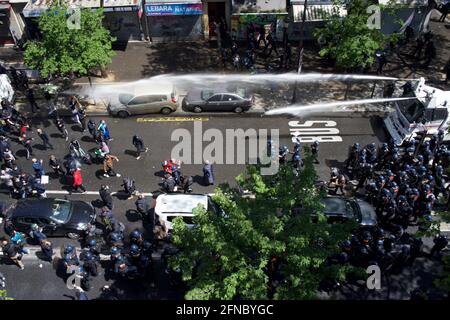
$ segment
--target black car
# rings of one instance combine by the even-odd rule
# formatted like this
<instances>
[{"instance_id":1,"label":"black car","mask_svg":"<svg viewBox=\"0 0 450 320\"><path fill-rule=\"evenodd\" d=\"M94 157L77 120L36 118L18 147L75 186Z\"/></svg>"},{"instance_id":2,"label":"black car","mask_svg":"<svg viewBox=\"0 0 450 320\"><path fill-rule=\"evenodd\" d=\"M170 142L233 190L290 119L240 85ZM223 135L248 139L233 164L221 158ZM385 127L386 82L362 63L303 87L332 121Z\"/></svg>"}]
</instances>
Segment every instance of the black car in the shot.
<instances>
[{"instance_id":1,"label":"black car","mask_svg":"<svg viewBox=\"0 0 450 320\"><path fill-rule=\"evenodd\" d=\"M16 204L7 211L6 216L6 223L16 230L27 233L31 230L31 225L36 224L43 228L43 232L48 236L55 237L62 236L66 236L72 239L78 239L83 235L87 228L89 223L95 222L95 210L92 205L82 201L73 201L51 198L44 199L24 199L18 200Z\"/></svg>"},{"instance_id":2,"label":"black car","mask_svg":"<svg viewBox=\"0 0 450 320\"><path fill-rule=\"evenodd\" d=\"M363 200L359 199L349 199L341 197L326 197L323 201L325 207L322 212L327 216L330 222L344 222L349 220L354 219L358 222L360 226L365 227L372 227L377 225L377 217L374 208L367 202Z\"/></svg>"},{"instance_id":3,"label":"black car","mask_svg":"<svg viewBox=\"0 0 450 320\"><path fill-rule=\"evenodd\" d=\"M244 111L248 111L251 107L254 100L252 95L246 88L232 87L215 87L213 88L200 88L191 90L183 100L183 108L188 111L199 113L205 111L211 112L220 111L224 111L240 113Z\"/></svg>"}]
</instances>

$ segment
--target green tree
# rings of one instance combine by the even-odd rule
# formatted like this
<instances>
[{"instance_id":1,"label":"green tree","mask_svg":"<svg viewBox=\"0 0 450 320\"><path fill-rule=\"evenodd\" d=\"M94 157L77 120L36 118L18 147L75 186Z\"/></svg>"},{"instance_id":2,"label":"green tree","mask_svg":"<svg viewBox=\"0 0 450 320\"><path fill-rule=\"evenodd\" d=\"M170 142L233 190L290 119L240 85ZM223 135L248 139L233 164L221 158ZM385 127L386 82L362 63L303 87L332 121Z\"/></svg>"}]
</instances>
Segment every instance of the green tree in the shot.
<instances>
[{"instance_id":1,"label":"green tree","mask_svg":"<svg viewBox=\"0 0 450 320\"><path fill-rule=\"evenodd\" d=\"M398 41L398 35L385 35L378 29L369 27L368 23L371 13L367 13L367 7L374 3L373 1L363 0L354 0L350 1L340 0L335 0L335 8L326 23L324 27L315 29L314 34L319 40L321 44L320 56L330 58L335 61L336 65L348 71L357 71L368 68L374 64L376 51L384 48L387 43ZM347 10L347 15L341 17L338 13L339 11L338 6L344 6Z\"/></svg>"},{"instance_id":2,"label":"green tree","mask_svg":"<svg viewBox=\"0 0 450 320\"><path fill-rule=\"evenodd\" d=\"M70 23L66 5L59 6L54 4L48 11L39 18L39 27L42 34L42 39L37 42L26 42L24 57L25 63L31 68L39 70L44 77L51 75L55 77L62 77L70 75L86 76L95 68L103 69L107 64L111 63L111 58L115 54L112 48L112 42L116 41L102 25L103 13L102 9L93 10L89 9L81 9L79 28L69 28Z\"/></svg>"},{"instance_id":3,"label":"green tree","mask_svg":"<svg viewBox=\"0 0 450 320\"><path fill-rule=\"evenodd\" d=\"M7 296L7 294L6 290L0 290L0 300L15 300L12 298Z\"/></svg>"},{"instance_id":4,"label":"green tree","mask_svg":"<svg viewBox=\"0 0 450 320\"><path fill-rule=\"evenodd\" d=\"M184 282L188 285L187 299L310 299L315 297L321 281L327 277L343 280L352 267L333 264L329 264L327 258L339 252L339 243L348 237L351 229L355 227L355 223L329 224L322 213L323 205L320 201L325 194L315 187L316 175L310 150L305 146L305 166L297 178L293 173L290 165L282 166L277 174L272 176L261 176L258 166L249 166L246 173L237 177L238 184L251 192L252 197L243 197L234 189L227 185L222 185L215 190L213 201L220 207L221 215L200 206L194 210L194 228L187 228L180 217L174 220L173 241L182 250L169 260L172 268L181 268ZM317 213L317 222L312 222L311 213Z\"/></svg>"}]
</instances>

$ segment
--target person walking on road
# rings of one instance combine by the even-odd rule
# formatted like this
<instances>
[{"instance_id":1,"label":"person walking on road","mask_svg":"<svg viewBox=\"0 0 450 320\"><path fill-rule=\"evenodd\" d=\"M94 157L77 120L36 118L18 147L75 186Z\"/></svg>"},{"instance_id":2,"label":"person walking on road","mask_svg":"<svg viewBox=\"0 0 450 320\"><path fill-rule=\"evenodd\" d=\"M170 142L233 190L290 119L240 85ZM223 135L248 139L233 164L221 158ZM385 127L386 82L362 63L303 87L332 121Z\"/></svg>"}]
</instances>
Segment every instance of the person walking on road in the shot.
<instances>
[{"instance_id":1,"label":"person walking on road","mask_svg":"<svg viewBox=\"0 0 450 320\"><path fill-rule=\"evenodd\" d=\"M113 200L109 186L105 185L101 185L101 187L99 191L99 194L103 203L103 206L105 206L109 208L111 211L113 208Z\"/></svg>"},{"instance_id":2,"label":"person walking on road","mask_svg":"<svg viewBox=\"0 0 450 320\"><path fill-rule=\"evenodd\" d=\"M38 128L37 131L38 135L41 139L43 143L44 149L45 150L47 150L47 147L51 149L54 149L52 145L49 141L50 140L49 137L46 132L45 132L40 128Z\"/></svg>"},{"instance_id":3,"label":"person walking on road","mask_svg":"<svg viewBox=\"0 0 450 320\"><path fill-rule=\"evenodd\" d=\"M35 173L35 175L37 178L41 178L42 175L45 175L45 171L43 167L43 161L42 159L38 161L36 158L33 158L32 161L32 167Z\"/></svg>"},{"instance_id":4,"label":"person walking on road","mask_svg":"<svg viewBox=\"0 0 450 320\"><path fill-rule=\"evenodd\" d=\"M18 266L22 270L24 270L24 265L22 261L21 262L22 257L22 254L19 254L19 250L18 249L11 241L3 240L2 243L2 250L5 255Z\"/></svg>"},{"instance_id":5,"label":"person walking on road","mask_svg":"<svg viewBox=\"0 0 450 320\"><path fill-rule=\"evenodd\" d=\"M147 221L148 219L149 205L147 200L144 196L144 195L140 193L138 196L137 200L135 202L136 207L136 211L140 214L143 221Z\"/></svg>"},{"instance_id":6,"label":"person walking on road","mask_svg":"<svg viewBox=\"0 0 450 320\"><path fill-rule=\"evenodd\" d=\"M51 262L53 257L53 247L51 242L45 239L40 242L41 250L41 251L43 255L43 260L46 261Z\"/></svg>"},{"instance_id":7,"label":"person walking on road","mask_svg":"<svg viewBox=\"0 0 450 320\"><path fill-rule=\"evenodd\" d=\"M27 92L27 98L29 103L31 107L32 112L33 114L36 113L37 110L40 110L40 107L37 105L33 90L33 89L29 88Z\"/></svg>"},{"instance_id":8,"label":"person walking on road","mask_svg":"<svg viewBox=\"0 0 450 320\"><path fill-rule=\"evenodd\" d=\"M73 191L78 191L78 189L81 189L83 193L86 193L86 190L84 186L83 185L83 181L80 168L76 168L74 172L73 173Z\"/></svg>"},{"instance_id":9,"label":"person walking on road","mask_svg":"<svg viewBox=\"0 0 450 320\"><path fill-rule=\"evenodd\" d=\"M61 167L59 160L53 155L51 155L49 161L49 166L53 169L54 173L58 176L60 176L60 173L63 177L65 174Z\"/></svg>"},{"instance_id":10,"label":"person walking on road","mask_svg":"<svg viewBox=\"0 0 450 320\"><path fill-rule=\"evenodd\" d=\"M68 141L68 132L62 119L57 117L56 119L55 117L55 124L57 128L61 133L63 138L67 141Z\"/></svg>"},{"instance_id":11,"label":"person walking on road","mask_svg":"<svg viewBox=\"0 0 450 320\"><path fill-rule=\"evenodd\" d=\"M88 130L92 137L95 142L97 139L97 134L98 136L96 122L91 119L89 119L87 125Z\"/></svg>"},{"instance_id":12,"label":"person walking on road","mask_svg":"<svg viewBox=\"0 0 450 320\"><path fill-rule=\"evenodd\" d=\"M119 162L119 159L117 157L110 154L106 154L104 160L103 164L104 168L104 176L107 177L113 176L120 177L121 175L117 173L113 170L113 162L114 160L118 162Z\"/></svg>"},{"instance_id":13,"label":"person walking on road","mask_svg":"<svg viewBox=\"0 0 450 320\"><path fill-rule=\"evenodd\" d=\"M106 141L112 140L111 136L110 138L110 133L107 125L105 121L103 120L101 120L97 129L97 130L101 132L103 137Z\"/></svg>"},{"instance_id":14,"label":"person walking on road","mask_svg":"<svg viewBox=\"0 0 450 320\"><path fill-rule=\"evenodd\" d=\"M141 153L144 152L146 153L149 150L144 145L143 139L137 135L134 135L132 141L132 142L135 147L137 151L136 152L137 156L136 159L139 160L141 156Z\"/></svg>"},{"instance_id":15,"label":"person walking on road","mask_svg":"<svg viewBox=\"0 0 450 320\"><path fill-rule=\"evenodd\" d=\"M205 185L207 186L212 185L216 182L213 181L215 180L214 175L214 169L212 165L207 159L203 168L203 180Z\"/></svg>"}]
</instances>

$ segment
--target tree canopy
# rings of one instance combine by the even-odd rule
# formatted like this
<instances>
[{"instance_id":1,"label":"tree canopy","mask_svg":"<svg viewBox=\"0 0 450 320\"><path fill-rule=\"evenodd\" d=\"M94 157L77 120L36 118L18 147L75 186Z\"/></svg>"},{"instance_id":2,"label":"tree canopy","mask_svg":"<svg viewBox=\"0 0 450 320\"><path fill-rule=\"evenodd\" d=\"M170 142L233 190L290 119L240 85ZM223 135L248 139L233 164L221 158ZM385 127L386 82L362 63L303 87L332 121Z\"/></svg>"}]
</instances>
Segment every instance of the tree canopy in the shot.
<instances>
[{"instance_id":1,"label":"tree canopy","mask_svg":"<svg viewBox=\"0 0 450 320\"><path fill-rule=\"evenodd\" d=\"M194 227L189 229L180 218L174 219L173 242L181 251L169 260L171 267L181 269L184 280L188 286L187 299L310 299L315 297L321 281L328 277L342 280L351 267L342 265L330 264L327 258L339 252L339 243L348 237L351 229L355 227L355 223L330 224L322 213L323 205L321 201L324 194L315 187L316 175L310 150L305 146L304 168L297 177L292 172L293 168L289 165L282 166L277 174L270 176L262 176L257 166L249 166L246 173L239 175L236 180L241 187L251 192L252 197L243 197L227 184L217 188L212 198L219 208L221 213L199 207L194 210ZM317 213L317 221L310 219L313 213Z\"/></svg>"},{"instance_id":2,"label":"tree canopy","mask_svg":"<svg viewBox=\"0 0 450 320\"><path fill-rule=\"evenodd\" d=\"M90 10L92 9L81 9L79 17L79 28L73 27L69 27L70 23L69 19L76 19L76 17L68 14L68 7L64 5L61 6L53 5L48 11L39 18L39 27L42 34L42 40L35 42L27 42L25 49L24 58L25 62L29 67L39 70L42 76L46 77L50 75L60 77L74 74L80 76L88 75L93 68L102 68L109 64L114 53L112 49L112 42L116 40L110 35L110 32L102 26L103 13L102 9Z\"/></svg>"},{"instance_id":3,"label":"tree canopy","mask_svg":"<svg viewBox=\"0 0 450 320\"><path fill-rule=\"evenodd\" d=\"M335 8L326 22L324 27L318 28L314 31L314 35L320 40L321 46L319 53L321 57L328 57L334 60L337 66L350 70L364 69L373 65L375 61L375 54L377 50L382 50L388 42L396 41L398 35L384 35L379 29L370 27L368 23L372 14L367 12L368 6L372 5L374 1L364 0L354 0L350 1L340 0L334 0ZM343 17L339 15L339 6L344 6L348 14Z\"/></svg>"}]
</instances>

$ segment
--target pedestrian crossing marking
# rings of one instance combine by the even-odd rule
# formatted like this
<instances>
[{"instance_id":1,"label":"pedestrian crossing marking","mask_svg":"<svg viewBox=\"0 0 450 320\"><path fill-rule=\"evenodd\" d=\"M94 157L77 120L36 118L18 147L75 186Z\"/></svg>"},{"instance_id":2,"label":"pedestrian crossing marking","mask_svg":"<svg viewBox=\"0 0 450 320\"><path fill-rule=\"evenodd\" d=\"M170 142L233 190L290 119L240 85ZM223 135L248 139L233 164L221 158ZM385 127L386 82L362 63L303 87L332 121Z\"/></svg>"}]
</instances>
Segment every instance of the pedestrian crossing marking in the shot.
<instances>
[{"instance_id":1,"label":"pedestrian crossing marking","mask_svg":"<svg viewBox=\"0 0 450 320\"><path fill-rule=\"evenodd\" d=\"M210 119L206 117L158 117L156 118L150 117L148 118L137 118L136 122L188 122L203 121L207 121Z\"/></svg>"}]
</instances>

